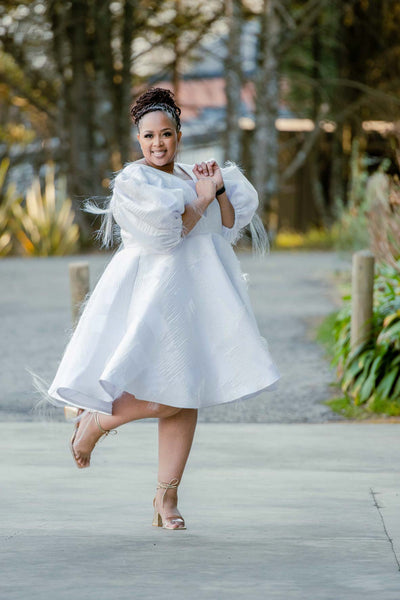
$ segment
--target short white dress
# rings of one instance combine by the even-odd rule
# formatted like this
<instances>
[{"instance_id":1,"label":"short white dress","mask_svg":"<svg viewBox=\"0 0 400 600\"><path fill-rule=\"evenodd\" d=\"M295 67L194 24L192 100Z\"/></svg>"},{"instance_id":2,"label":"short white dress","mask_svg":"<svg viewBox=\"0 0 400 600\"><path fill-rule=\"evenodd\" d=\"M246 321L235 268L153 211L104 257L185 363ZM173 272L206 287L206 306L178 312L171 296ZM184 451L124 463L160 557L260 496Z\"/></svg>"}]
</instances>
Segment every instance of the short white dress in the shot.
<instances>
[{"instance_id":1,"label":"short white dress","mask_svg":"<svg viewBox=\"0 0 400 600\"><path fill-rule=\"evenodd\" d=\"M77 325L67 345L47 394L57 406L71 405L112 415L112 402L125 391L142 400L184 408L200 408L247 398L272 387L281 376L270 355L266 339L261 336L249 299L247 282L232 246L252 219L259 204L257 192L234 163L221 169L228 198L235 209L235 222L232 228L223 227L218 200L214 200L191 231L184 236L182 216L186 205L196 200L196 178L192 171L193 165L178 165L193 178L186 180L141 163L133 162L126 165L115 178L108 210L119 228L121 245L108 264L85 304Z\"/></svg>"}]
</instances>

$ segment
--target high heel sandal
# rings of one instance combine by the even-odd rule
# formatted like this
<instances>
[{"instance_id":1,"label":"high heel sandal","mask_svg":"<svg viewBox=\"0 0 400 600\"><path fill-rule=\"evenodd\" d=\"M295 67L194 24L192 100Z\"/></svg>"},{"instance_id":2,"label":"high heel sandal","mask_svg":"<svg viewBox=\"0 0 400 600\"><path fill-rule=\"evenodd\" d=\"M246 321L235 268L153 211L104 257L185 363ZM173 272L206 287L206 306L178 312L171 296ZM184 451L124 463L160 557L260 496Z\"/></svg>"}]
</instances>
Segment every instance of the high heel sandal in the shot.
<instances>
[{"instance_id":1,"label":"high heel sandal","mask_svg":"<svg viewBox=\"0 0 400 600\"><path fill-rule=\"evenodd\" d=\"M78 468L87 468L79 464L76 457L73 446L79 426L81 419L83 415L86 411L83 409L72 407L64 407L64 413L66 418L70 420L74 414L75 416L75 425L73 433L69 443L70 449L75 462ZM107 430L103 429L99 422L98 412L94 412L94 419L98 427L103 434L97 441L95 445L104 437L112 433L116 434L119 432L115 429Z\"/></svg>"},{"instance_id":2,"label":"high heel sandal","mask_svg":"<svg viewBox=\"0 0 400 600\"><path fill-rule=\"evenodd\" d=\"M153 502L154 511L154 515L152 525L157 527L161 527L165 529L177 530L181 530L186 529L184 520L181 515L173 515L166 517L163 522L162 515L158 511L156 505L156 497L154 497ZM158 482L157 489L161 488L165 490L162 496L162 505L163 507L164 497L168 489L176 489L179 484L179 480L177 478L173 478L170 483ZM171 527L167 524L174 524L178 522L182 523L177 527Z\"/></svg>"}]
</instances>

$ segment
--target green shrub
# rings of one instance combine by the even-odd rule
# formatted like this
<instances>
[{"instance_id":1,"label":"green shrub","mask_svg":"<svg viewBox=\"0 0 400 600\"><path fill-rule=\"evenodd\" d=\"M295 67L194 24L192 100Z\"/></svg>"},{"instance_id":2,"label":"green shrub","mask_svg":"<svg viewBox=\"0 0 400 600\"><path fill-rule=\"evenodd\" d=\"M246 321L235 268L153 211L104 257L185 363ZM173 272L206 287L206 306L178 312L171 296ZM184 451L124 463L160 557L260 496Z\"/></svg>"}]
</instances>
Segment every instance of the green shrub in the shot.
<instances>
[{"instance_id":1,"label":"green shrub","mask_svg":"<svg viewBox=\"0 0 400 600\"><path fill-rule=\"evenodd\" d=\"M353 414L360 415L364 412L394 416L400 415L400 273L394 267L380 266L375 277L374 288L374 306L372 322L372 331L370 339L352 352L350 345L351 317L351 296L344 297L345 304L342 309L330 316L320 328L319 339L329 345L327 325L331 324L331 351L332 366L336 367L341 388L348 402L347 409L358 407L363 411L353 410ZM338 408L338 398L331 405L333 409ZM344 403L339 412L346 413Z\"/></svg>"}]
</instances>

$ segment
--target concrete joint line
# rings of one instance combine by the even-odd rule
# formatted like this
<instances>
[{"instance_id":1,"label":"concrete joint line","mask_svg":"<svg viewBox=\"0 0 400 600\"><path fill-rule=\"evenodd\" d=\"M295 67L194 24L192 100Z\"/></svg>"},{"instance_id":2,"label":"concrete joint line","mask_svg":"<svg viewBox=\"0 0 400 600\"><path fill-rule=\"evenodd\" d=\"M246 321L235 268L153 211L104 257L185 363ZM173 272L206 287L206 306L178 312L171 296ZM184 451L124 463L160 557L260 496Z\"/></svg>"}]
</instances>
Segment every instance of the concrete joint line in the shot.
<instances>
[{"instance_id":1,"label":"concrete joint line","mask_svg":"<svg viewBox=\"0 0 400 600\"><path fill-rule=\"evenodd\" d=\"M390 536L387 529L382 512L381 513L381 508L378 503L376 497L376 492L371 488L370 487L370 492L373 499L374 505L376 508L382 522L384 532L390 544L399 572L400 570L400 563L395 550L392 538Z\"/></svg>"}]
</instances>

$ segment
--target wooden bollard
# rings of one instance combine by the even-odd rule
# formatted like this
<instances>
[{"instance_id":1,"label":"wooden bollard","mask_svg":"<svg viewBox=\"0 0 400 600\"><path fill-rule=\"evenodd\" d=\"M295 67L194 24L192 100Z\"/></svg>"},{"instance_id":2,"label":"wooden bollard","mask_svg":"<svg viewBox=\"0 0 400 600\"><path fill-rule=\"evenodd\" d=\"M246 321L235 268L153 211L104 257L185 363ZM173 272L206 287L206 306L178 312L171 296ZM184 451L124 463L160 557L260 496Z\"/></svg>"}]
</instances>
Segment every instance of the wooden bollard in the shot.
<instances>
[{"instance_id":1,"label":"wooden bollard","mask_svg":"<svg viewBox=\"0 0 400 600\"><path fill-rule=\"evenodd\" d=\"M353 254L352 273L352 303L351 326L351 350L353 351L361 344L367 341L371 332L371 322L373 314L373 295L374 273L375 260L373 254L368 250L362 250Z\"/></svg>"},{"instance_id":2,"label":"wooden bollard","mask_svg":"<svg viewBox=\"0 0 400 600\"><path fill-rule=\"evenodd\" d=\"M84 301L86 296L89 292L89 266L88 262L76 262L74 263L69 263L70 288L71 290L71 303L73 328L75 328L79 318L79 314L82 302Z\"/></svg>"}]
</instances>

